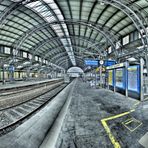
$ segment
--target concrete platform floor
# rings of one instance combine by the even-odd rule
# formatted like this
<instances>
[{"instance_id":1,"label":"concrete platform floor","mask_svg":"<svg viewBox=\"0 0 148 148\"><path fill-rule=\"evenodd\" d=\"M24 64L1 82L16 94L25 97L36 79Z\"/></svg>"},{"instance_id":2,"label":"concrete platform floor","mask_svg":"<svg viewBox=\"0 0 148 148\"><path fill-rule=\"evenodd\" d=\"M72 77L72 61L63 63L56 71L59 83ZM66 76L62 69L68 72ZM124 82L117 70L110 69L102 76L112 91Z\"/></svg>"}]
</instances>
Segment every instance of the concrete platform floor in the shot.
<instances>
[{"instance_id":1,"label":"concrete platform floor","mask_svg":"<svg viewBox=\"0 0 148 148\"><path fill-rule=\"evenodd\" d=\"M115 147L130 148L141 148L145 147L148 148L146 144L142 146L139 141L148 131L148 102L139 103L136 99L126 98L124 96L105 89L96 89L90 88L89 84L85 83L81 81L78 81L75 87L72 98L71 105L70 103L69 111L66 117L56 144L56 148L111 148ZM103 120L106 123L102 124Z\"/></svg>"}]
</instances>

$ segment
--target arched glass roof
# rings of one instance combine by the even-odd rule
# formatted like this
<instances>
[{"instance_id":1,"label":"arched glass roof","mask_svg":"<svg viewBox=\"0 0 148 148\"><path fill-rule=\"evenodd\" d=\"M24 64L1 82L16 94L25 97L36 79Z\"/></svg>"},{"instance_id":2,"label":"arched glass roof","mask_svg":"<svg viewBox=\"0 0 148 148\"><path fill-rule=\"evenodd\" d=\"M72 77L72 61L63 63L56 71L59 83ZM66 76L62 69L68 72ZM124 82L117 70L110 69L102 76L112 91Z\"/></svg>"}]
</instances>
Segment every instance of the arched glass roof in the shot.
<instances>
[{"instance_id":1,"label":"arched glass roof","mask_svg":"<svg viewBox=\"0 0 148 148\"><path fill-rule=\"evenodd\" d=\"M72 66L84 67L84 58L93 58L91 57L97 58L100 56L115 58L119 58L129 53L135 53L139 52L139 46L143 46L145 48L147 44L147 33L144 37L138 38L137 42L132 44L132 46L123 46L121 39L133 32L145 31L148 26L148 0L121 0L123 1L115 0L42 0L0 0L0 45L11 47L12 51L13 51L8 58L10 59L14 54L16 59L20 56L20 51L24 51L32 55L32 61L36 55L43 60L47 60L48 62L67 69ZM113 48L111 52L107 52L109 48ZM20 62L21 59L17 60ZM118 49L115 47L118 46Z\"/></svg>"}]
</instances>

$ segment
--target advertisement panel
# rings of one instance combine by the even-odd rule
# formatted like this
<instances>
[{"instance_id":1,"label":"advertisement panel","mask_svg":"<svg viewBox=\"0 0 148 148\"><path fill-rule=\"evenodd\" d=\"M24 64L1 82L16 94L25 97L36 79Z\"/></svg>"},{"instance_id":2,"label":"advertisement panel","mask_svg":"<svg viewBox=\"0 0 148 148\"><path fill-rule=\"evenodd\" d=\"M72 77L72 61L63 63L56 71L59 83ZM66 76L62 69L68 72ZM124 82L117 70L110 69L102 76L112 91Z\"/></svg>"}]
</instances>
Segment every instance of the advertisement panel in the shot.
<instances>
[{"instance_id":1,"label":"advertisement panel","mask_svg":"<svg viewBox=\"0 0 148 148\"><path fill-rule=\"evenodd\" d=\"M139 65L135 65L137 66L130 66L128 69L128 90L135 91L133 92L138 92L139 94L140 90L140 69Z\"/></svg>"},{"instance_id":2,"label":"advertisement panel","mask_svg":"<svg viewBox=\"0 0 148 148\"><path fill-rule=\"evenodd\" d=\"M118 87L124 89L125 88L124 85L124 69L122 68L118 68L120 69L116 69L116 87Z\"/></svg>"},{"instance_id":3,"label":"advertisement panel","mask_svg":"<svg viewBox=\"0 0 148 148\"><path fill-rule=\"evenodd\" d=\"M109 70L108 73L108 81L109 85L113 86L113 70Z\"/></svg>"}]
</instances>

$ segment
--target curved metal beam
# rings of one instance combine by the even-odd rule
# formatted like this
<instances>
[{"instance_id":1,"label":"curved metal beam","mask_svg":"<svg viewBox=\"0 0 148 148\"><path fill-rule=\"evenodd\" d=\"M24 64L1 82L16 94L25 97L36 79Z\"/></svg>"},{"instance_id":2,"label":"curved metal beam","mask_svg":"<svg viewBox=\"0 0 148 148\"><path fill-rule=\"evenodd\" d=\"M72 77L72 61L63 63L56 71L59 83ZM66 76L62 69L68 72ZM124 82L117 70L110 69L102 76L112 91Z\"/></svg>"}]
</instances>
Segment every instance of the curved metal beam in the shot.
<instances>
[{"instance_id":1,"label":"curved metal beam","mask_svg":"<svg viewBox=\"0 0 148 148\"><path fill-rule=\"evenodd\" d=\"M60 21L61 25L63 23L67 23L84 25L93 29L102 34L102 36L108 40L113 47L114 49L115 50L115 43L113 42L117 42L117 38L116 40L115 37L112 33L111 35L111 32L107 31L107 28L106 30L102 28L99 25L95 26L86 22L82 21L66 20L62 21ZM56 22L47 23L39 25L38 25L35 27L29 30L19 38L18 42L13 46L16 47L16 50L20 50L20 49L22 45L28 37L37 31L47 27L51 27L51 25L59 23L58 21L54 21ZM118 55L117 51L115 51L115 55L118 56ZM18 53L17 51L16 55L17 57L17 53Z\"/></svg>"},{"instance_id":2,"label":"curved metal beam","mask_svg":"<svg viewBox=\"0 0 148 148\"><path fill-rule=\"evenodd\" d=\"M98 2L103 2L103 3L112 5L112 6L117 8L118 9L119 9L127 15L132 21L139 32L141 37L141 40L145 50L146 50L147 53L148 51L148 46L146 49L146 45L148 45L148 34L146 29L144 25L145 24L147 24L146 20L143 17L139 11L140 10L133 10L133 6L131 9L131 6L126 6L126 5L123 1L119 0L111 0L113 1L107 0L98 0ZM142 32L141 34L141 30L142 28L146 36L146 39L144 39Z\"/></svg>"},{"instance_id":3,"label":"curved metal beam","mask_svg":"<svg viewBox=\"0 0 148 148\"><path fill-rule=\"evenodd\" d=\"M61 57L67 56L68 57L66 50L65 52L59 53L54 56L50 59L50 62L58 61L56 60L59 59Z\"/></svg>"},{"instance_id":4,"label":"curved metal beam","mask_svg":"<svg viewBox=\"0 0 148 148\"><path fill-rule=\"evenodd\" d=\"M46 59L49 53L51 53L51 51L54 51L55 49L65 47L63 46L58 46L60 47L56 46L58 47L53 48L47 52L46 51L42 57L44 57ZM71 45L73 46L71 47L84 48L85 51L86 49L86 47L78 46ZM87 47L87 51L90 47L92 47L91 45L88 49ZM99 56L99 53L95 53L98 54ZM97 45L96 43L95 45ZM52 55L53 54L51 54L51 55Z\"/></svg>"},{"instance_id":5,"label":"curved metal beam","mask_svg":"<svg viewBox=\"0 0 148 148\"><path fill-rule=\"evenodd\" d=\"M67 37L63 36L64 37L58 37L50 38L46 40L44 40L32 48L28 50L32 51L33 55L35 55L39 49L40 49L47 44L51 42L58 41L63 38L69 38L76 39L76 38L84 41L85 42L91 43L92 45L92 42L95 43L93 40L88 40L81 36L65 36Z\"/></svg>"},{"instance_id":6,"label":"curved metal beam","mask_svg":"<svg viewBox=\"0 0 148 148\"><path fill-rule=\"evenodd\" d=\"M82 67L84 66L84 62L83 59L80 58L76 56L76 60L80 62L78 63L81 63ZM58 65L64 67L64 64L65 66L67 62L66 58L65 60L62 60L62 61L58 63ZM79 64L78 65L77 63L78 67L80 67Z\"/></svg>"}]
</instances>

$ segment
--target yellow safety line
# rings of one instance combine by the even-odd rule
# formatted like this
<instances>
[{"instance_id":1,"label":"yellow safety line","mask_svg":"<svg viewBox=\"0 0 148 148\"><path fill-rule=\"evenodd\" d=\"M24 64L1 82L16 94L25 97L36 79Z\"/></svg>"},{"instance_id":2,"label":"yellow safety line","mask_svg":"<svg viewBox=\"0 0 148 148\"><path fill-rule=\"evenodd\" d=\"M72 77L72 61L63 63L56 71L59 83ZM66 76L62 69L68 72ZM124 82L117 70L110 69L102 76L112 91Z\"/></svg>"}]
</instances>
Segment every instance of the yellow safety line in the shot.
<instances>
[{"instance_id":1,"label":"yellow safety line","mask_svg":"<svg viewBox=\"0 0 148 148\"><path fill-rule=\"evenodd\" d=\"M110 129L107 124L105 120L102 119L101 121L103 126L106 131L106 132L108 135L112 144L114 145L114 148L121 148L120 144L119 143L112 134Z\"/></svg>"},{"instance_id":2,"label":"yellow safety line","mask_svg":"<svg viewBox=\"0 0 148 148\"><path fill-rule=\"evenodd\" d=\"M127 112L116 115L111 117L106 118L102 119L106 121L118 118L128 114L130 114L130 113L135 111L135 109L133 109Z\"/></svg>"},{"instance_id":3,"label":"yellow safety line","mask_svg":"<svg viewBox=\"0 0 148 148\"><path fill-rule=\"evenodd\" d=\"M103 126L106 131L106 132L108 135L110 140L114 147L115 148L121 148L120 144L115 138L111 132L110 127L109 129L109 125L108 127L106 120L107 121L121 117L131 113L132 112L136 111L134 110L134 109L127 112L123 113L110 117L102 119L101 122Z\"/></svg>"},{"instance_id":4,"label":"yellow safety line","mask_svg":"<svg viewBox=\"0 0 148 148\"><path fill-rule=\"evenodd\" d=\"M138 101L133 105L137 106L136 105L140 104L140 101Z\"/></svg>"}]
</instances>

